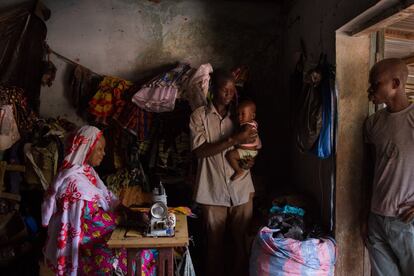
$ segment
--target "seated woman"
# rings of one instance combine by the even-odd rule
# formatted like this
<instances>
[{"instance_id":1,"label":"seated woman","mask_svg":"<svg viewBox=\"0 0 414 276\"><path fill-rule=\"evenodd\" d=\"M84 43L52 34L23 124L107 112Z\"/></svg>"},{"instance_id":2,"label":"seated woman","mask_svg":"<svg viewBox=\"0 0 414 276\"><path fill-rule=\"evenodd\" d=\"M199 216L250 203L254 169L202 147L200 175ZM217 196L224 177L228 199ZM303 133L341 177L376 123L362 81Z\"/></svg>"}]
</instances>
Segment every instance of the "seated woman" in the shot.
<instances>
[{"instance_id":1,"label":"seated woman","mask_svg":"<svg viewBox=\"0 0 414 276\"><path fill-rule=\"evenodd\" d=\"M42 206L42 224L48 227L48 235L44 254L49 265L57 275L111 275L115 271L126 273L126 250L115 250L107 248L106 243L116 226L117 217L113 210L118 206L118 200L106 187L93 168L100 164L105 154L105 140L100 130L92 126L83 126L75 134L71 141L60 172L50 186Z\"/></svg>"}]
</instances>

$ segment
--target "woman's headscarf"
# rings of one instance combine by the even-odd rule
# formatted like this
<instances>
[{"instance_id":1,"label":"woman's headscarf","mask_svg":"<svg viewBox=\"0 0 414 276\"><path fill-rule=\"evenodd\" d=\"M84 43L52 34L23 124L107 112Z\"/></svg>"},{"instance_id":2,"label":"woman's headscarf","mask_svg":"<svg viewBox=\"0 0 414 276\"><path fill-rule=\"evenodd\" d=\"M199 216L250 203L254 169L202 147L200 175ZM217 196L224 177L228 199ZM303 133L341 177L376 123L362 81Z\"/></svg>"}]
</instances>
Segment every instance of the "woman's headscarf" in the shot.
<instances>
[{"instance_id":1,"label":"woman's headscarf","mask_svg":"<svg viewBox=\"0 0 414 276\"><path fill-rule=\"evenodd\" d=\"M63 162L62 166L62 170L69 168L75 165L82 166L86 164L96 144L99 140L102 135L102 131L95 127L91 126L84 126L79 128L77 132L69 138L69 145L66 150L66 155Z\"/></svg>"},{"instance_id":2,"label":"woman's headscarf","mask_svg":"<svg viewBox=\"0 0 414 276\"><path fill-rule=\"evenodd\" d=\"M69 275L76 276L78 265L78 250L82 239L81 220L86 201L91 201L95 202L102 208L107 211L117 204L116 198L109 192L92 167L87 162L96 144L102 135L101 131L95 127L91 126L82 126L70 139L62 166L61 170L48 190L44 201L42 205L42 224L48 227L48 237L44 254L49 263L55 271L56 275Z\"/></svg>"}]
</instances>

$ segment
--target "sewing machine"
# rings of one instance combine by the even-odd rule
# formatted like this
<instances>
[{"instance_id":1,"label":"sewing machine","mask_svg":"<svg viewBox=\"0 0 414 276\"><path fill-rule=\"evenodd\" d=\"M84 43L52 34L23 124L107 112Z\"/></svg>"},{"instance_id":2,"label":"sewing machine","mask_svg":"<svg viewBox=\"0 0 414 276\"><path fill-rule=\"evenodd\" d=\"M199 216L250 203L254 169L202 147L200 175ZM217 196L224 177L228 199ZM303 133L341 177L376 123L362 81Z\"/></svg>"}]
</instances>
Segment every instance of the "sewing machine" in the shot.
<instances>
[{"instance_id":1,"label":"sewing machine","mask_svg":"<svg viewBox=\"0 0 414 276\"><path fill-rule=\"evenodd\" d=\"M145 236L154 237L171 237L175 235L176 218L174 214L168 212L167 201L167 197L162 183L160 183L159 187L154 188L153 193L153 203L150 209L150 225L147 232L146 231Z\"/></svg>"}]
</instances>

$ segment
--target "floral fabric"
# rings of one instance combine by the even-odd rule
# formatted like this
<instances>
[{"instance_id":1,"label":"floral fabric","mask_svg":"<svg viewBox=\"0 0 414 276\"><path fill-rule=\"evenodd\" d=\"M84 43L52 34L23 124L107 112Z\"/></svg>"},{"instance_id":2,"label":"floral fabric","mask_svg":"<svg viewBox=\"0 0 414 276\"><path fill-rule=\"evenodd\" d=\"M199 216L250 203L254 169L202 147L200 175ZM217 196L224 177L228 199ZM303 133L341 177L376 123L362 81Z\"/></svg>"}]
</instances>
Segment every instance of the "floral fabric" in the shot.
<instances>
[{"instance_id":1,"label":"floral fabric","mask_svg":"<svg viewBox=\"0 0 414 276\"><path fill-rule=\"evenodd\" d=\"M79 249L82 243L85 233L82 227L83 217L86 210L91 202L107 213L111 213L113 209L118 203L116 197L108 190L92 167L86 163L96 143L102 135L101 131L94 127L88 126L84 126L77 131L76 135L73 136L61 169L52 185L50 185L44 201L42 205L42 224L48 227L48 235L44 251L44 255L53 271L58 275L67 275L76 276L78 272L79 262Z\"/></svg>"},{"instance_id":2,"label":"floral fabric","mask_svg":"<svg viewBox=\"0 0 414 276\"><path fill-rule=\"evenodd\" d=\"M112 232L115 228L117 223L117 218L115 213L103 211L96 202L87 202L82 217L83 222L81 227L83 235L80 247L79 268L79 275L89 275L93 272L94 275L109 275L113 271L114 267L119 266L125 274L127 270L127 266L126 249L116 250L108 248L106 244L109 239Z\"/></svg>"},{"instance_id":3,"label":"floral fabric","mask_svg":"<svg viewBox=\"0 0 414 276\"><path fill-rule=\"evenodd\" d=\"M113 77L106 76L99 85L99 89L90 101L89 104L89 112L96 117L96 121L105 124L109 123L107 121L108 117L112 116L115 111L121 106L125 105L122 95L133 83L132 82Z\"/></svg>"}]
</instances>

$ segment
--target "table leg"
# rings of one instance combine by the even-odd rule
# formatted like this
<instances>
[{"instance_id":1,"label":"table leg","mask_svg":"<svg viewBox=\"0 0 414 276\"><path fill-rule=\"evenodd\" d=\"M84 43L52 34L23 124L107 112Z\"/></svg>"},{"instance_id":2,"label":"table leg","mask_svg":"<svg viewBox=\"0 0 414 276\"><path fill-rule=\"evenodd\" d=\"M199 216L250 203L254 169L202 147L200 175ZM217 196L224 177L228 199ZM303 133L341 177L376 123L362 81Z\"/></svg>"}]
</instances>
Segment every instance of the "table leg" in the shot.
<instances>
[{"instance_id":1,"label":"table leg","mask_svg":"<svg viewBox=\"0 0 414 276\"><path fill-rule=\"evenodd\" d=\"M158 264L158 271L157 275L162 276L172 276L174 275L173 270L173 248L159 248L159 254L158 259L159 257Z\"/></svg>"},{"instance_id":2,"label":"table leg","mask_svg":"<svg viewBox=\"0 0 414 276\"><path fill-rule=\"evenodd\" d=\"M133 270L133 264L135 259L136 265L136 271L140 272L139 273L138 275L140 275L141 271L141 260L140 256L136 257L138 252L138 249L127 249L127 275L130 276L135 276L136 272L135 274Z\"/></svg>"}]
</instances>

